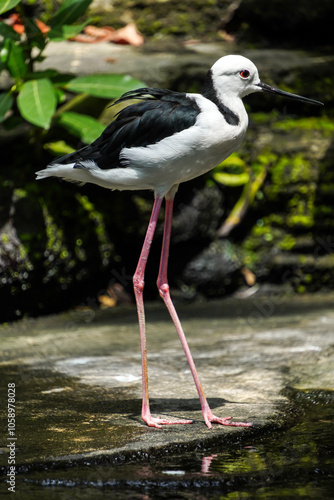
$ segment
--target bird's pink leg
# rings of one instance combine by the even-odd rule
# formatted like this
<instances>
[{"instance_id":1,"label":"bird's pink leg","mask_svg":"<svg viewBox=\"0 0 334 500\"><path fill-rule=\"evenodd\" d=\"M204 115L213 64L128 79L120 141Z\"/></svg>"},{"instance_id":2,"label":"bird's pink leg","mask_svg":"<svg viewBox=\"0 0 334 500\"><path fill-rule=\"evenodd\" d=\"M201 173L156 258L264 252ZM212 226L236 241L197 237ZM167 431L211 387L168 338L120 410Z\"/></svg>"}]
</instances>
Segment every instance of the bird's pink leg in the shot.
<instances>
[{"instance_id":1,"label":"bird's pink leg","mask_svg":"<svg viewBox=\"0 0 334 500\"><path fill-rule=\"evenodd\" d=\"M168 424L179 424L190 423L193 421L183 420L170 420L152 417L150 411L148 385L147 360L146 333L145 322L145 316L143 296L144 282L144 275L147 261L156 226L159 213L162 201L162 198L156 196L150 220L146 235L142 249L137 267L133 277L134 292L136 300L138 316L140 336L142 367L142 418L147 425L159 428L163 425Z\"/></svg>"},{"instance_id":2,"label":"bird's pink leg","mask_svg":"<svg viewBox=\"0 0 334 500\"><path fill-rule=\"evenodd\" d=\"M172 319L183 348L193 377L200 400L204 420L208 428L212 428L212 422L218 423L224 425L233 426L248 427L252 425L251 423L233 422L230 421L231 417L220 418L215 416L212 412L205 397L196 369L182 326L170 296L167 274L169 247L172 222L173 208L173 198L166 198L166 203L165 222L163 242L159 273L157 283L160 295L164 301Z\"/></svg>"}]
</instances>

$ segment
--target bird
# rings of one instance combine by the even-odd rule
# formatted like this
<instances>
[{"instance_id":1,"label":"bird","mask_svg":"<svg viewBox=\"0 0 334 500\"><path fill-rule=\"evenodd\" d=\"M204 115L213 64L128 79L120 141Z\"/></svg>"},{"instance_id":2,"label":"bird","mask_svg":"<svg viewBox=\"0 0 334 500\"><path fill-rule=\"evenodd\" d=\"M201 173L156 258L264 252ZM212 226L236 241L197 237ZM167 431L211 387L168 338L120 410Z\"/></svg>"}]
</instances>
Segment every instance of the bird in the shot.
<instances>
[{"instance_id":1,"label":"bird","mask_svg":"<svg viewBox=\"0 0 334 500\"><path fill-rule=\"evenodd\" d=\"M153 208L137 266L132 280L138 315L142 371L142 403L141 418L148 426L158 428L172 424L191 424L194 420L154 417L150 409L147 361L146 326L143 294L145 269L163 200L165 200L165 216L160 264L157 280L157 287L171 317L180 340L193 377L200 401L204 422L210 430L213 423L238 427L251 427L253 423L233 421L231 417L219 417L213 413L205 396L187 340L170 294L167 274L174 198L180 184L206 173L222 162L241 145L248 126L248 117L242 99L248 95L257 92L267 92L310 104L322 106L321 102L284 91L262 82L255 64L246 57L239 55L226 55L216 61L206 75L201 93L189 93L149 87L127 91L111 105L122 105L122 109L116 113L113 120L95 141L79 150L54 160L44 169L36 172L38 180L50 177L56 177L81 184L92 183L111 190L151 190L154 194Z\"/></svg>"}]
</instances>

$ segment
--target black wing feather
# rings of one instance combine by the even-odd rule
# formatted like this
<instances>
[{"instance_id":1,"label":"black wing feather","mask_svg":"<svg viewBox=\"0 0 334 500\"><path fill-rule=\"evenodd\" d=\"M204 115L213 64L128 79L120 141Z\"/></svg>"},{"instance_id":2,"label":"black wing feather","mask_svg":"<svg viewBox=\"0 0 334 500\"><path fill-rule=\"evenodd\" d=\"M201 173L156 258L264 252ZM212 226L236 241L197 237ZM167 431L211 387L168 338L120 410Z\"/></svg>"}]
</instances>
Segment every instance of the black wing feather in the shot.
<instances>
[{"instance_id":1,"label":"black wing feather","mask_svg":"<svg viewBox=\"0 0 334 500\"><path fill-rule=\"evenodd\" d=\"M168 136L188 128L194 124L199 113L200 109L195 100L188 98L185 93L180 93L161 89L143 88L127 92L112 105L115 105L130 100L137 100L137 102L130 104L117 113L114 120L110 123L98 139L91 144L75 152L57 159L52 162L66 164L76 162L80 167L80 162L86 160L94 160L100 168L112 168L125 166L120 163L119 156L122 149L149 145L158 142Z\"/></svg>"}]
</instances>

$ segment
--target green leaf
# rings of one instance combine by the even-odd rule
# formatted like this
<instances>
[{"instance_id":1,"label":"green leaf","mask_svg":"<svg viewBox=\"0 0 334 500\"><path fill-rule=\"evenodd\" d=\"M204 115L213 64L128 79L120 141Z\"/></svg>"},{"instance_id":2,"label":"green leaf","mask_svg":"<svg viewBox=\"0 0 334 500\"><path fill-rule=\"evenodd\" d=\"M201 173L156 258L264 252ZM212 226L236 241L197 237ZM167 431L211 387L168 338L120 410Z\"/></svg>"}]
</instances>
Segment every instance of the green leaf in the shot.
<instances>
[{"instance_id":1,"label":"green leaf","mask_svg":"<svg viewBox=\"0 0 334 500\"><path fill-rule=\"evenodd\" d=\"M0 14L4 14L3 13L8 11L16 6L22 0L1 0L0 3Z\"/></svg>"},{"instance_id":2,"label":"green leaf","mask_svg":"<svg viewBox=\"0 0 334 500\"><path fill-rule=\"evenodd\" d=\"M81 15L83 15L92 1L93 0L65 0L61 5L59 9L53 17L51 24L52 29L57 26L61 26L67 24L71 24L77 20Z\"/></svg>"},{"instance_id":3,"label":"green leaf","mask_svg":"<svg viewBox=\"0 0 334 500\"><path fill-rule=\"evenodd\" d=\"M28 79L40 79L45 78L49 79L53 81L53 79L58 77L60 75L58 71L54 69L47 69L45 70L39 71L35 71L27 74L26 77Z\"/></svg>"},{"instance_id":4,"label":"green leaf","mask_svg":"<svg viewBox=\"0 0 334 500\"><path fill-rule=\"evenodd\" d=\"M247 168L246 162L243 159L239 157L237 153L232 153L229 157L216 167L215 166L215 171L218 170L226 170L227 166L228 167L236 168L244 170Z\"/></svg>"},{"instance_id":5,"label":"green leaf","mask_svg":"<svg viewBox=\"0 0 334 500\"><path fill-rule=\"evenodd\" d=\"M9 39L5 39L5 40L4 44L2 44L0 52L0 59L2 64L6 66L9 56L10 47L11 43Z\"/></svg>"},{"instance_id":6,"label":"green leaf","mask_svg":"<svg viewBox=\"0 0 334 500\"><path fill-rule=\"evenodd\" d=\"M12 131L16 129L21 125L22 125L22 120L21 116L15 115L11 115L5 120L4 120L2 125L4 129L8 131Z\"/></svg>"},{"instance_id":7,"label":"green leaf","mask_svg":"<svg viewBox=\"0 0 334 500\"><path fill-rule=\"evenodd\" d=\"M37 80L30 80L23 84L22 88L17 100L18 105L21 115L28 121L43 128L48 129L52 118L56 108L57 102L56 96L51 82L47 79L41 79Z\"/></svg>"},{"instance_id":8,"label":"green leaf","mask_svg":"<svg viewBox=\"0 0 334 500\"><path fill-rule=\"evenodd\" d=\"M70 91L82 93L87 93L93 96L111 99L118 98L125 92L146 86L144 83L128 75L112 74L99 74L95 75L92 75L75 78L68 83L66 87Z\"/></svg>"},{"instance_id":9,"label":"green leaf","mask_svg":"<svg viewBox=\"0 0 334 500\"><path fill-rule=\"evenodd\" d=\"M47 143L43 146L46 150L50 152L56 156L59 156L71 153L75 151L73 148L64 141L55 141L53 142Z\"/></svg>"},{"instance_id":10,"label":"green leaf","mask_svg":"<svg viewBox=\"0 0 334 500\"><path fill-rule=\"evenodd\" d=\"M72 134L80 139L87 144L92 142L99 137L104 130L105 126L95 119L89 116L73 112L63 112L57 119L57 124L62 126Z\"/></svg>"},{"instance_id":11,"label":"green leaf","mask_svg":"<svg viewBox=\"0 0 334 500\"><path fill-rule=\"evenodd\" d=\"M54 89L58 104L59 103L64 103L66 100L66 93L61 89L54 86Z\"/></svg>"},{"instance_id":12,"label":"green leaf","mask_svg":"<svg viewBox=\"0 0 334 500\"><path fill-rule=\"evenodd\" d=\"M27 72L28 68L25 62L25 58L23 50L21 46L16 44L13 40L7 38L5 44L8 49L8 56L6 64L11 75L14 79L23 79Z\"/></svg>"},{"instance_id":13,"label":"green leaf","mask_svg":"<svg viewBox=\"0 0 334 500\"><path fill-rule=\"evenodd\" d=\"M9 93L1 93L0 96L0 121L1 123L4 119L6 114L11 108L13 104L14 100L12 95L11 92L7 92Z\"/></svg>"},{"instance_id":14,"label":"green leaf","mask_svg":"<svg viewBox=\"0 0 334 500\"><path fill-rule=\"evenodd\" d=\"M214 172L213 174L213 178L218 182L227 186L236 187L236 186L240 186L246 184L249 180L249 174L245 172L240 174L230 174L222 172Z\"/></svg>"},{"instance_id":15,"label":"green leaf","mask_svg":"<svg viewBox=\"0 0 334 500\"><path fill-rule=\"evenodd\" d=\"M0 22L0 36L4 38L3 39L7 40L5 39L9 38L16 41L20 41L20 36L12 27L8 25L3 22Z\"/></svg>"},{"instance_id":16,"label":"green leaf","mask_svg":"<svg viewBox=\"0 0 334 500\"><path fill-rule=\"evenodd\" d=\"M42 51L45 47L47 42L45 37L37 25L34 19L27 17L24 20L25 31L31 45L34 46L38 47L38 49Z\"/></svg>"},{"instance_id":17,"label":"green leaf","mask_svg":"<svg viewBox=\"0 0 334 500\"><path fill-rule=\"evenodd\" d=\"M41 79L46 78L50 80L54 86L60 87L60 88L64 87L67 83L73 79L73 74L65 73L60 73L54 69L48 69L41 71L35 71L31 73L27 73L26 78L27 80L32 79Z\"/></svg>"},{"instance_id":18,"label":"green leaf","mask_svg":"<svg viewBox=\"0 0 334 500\"><path fill-rule=\"evenodd\" d=\"M48 38L53 41L60 41L75 37L77 34L81 33L81 32L85 26L89 23L89 19L83 23L78 25L70 26L72 25L57 25L52 28L47 34Z\"/></svg>"}]
</instances>

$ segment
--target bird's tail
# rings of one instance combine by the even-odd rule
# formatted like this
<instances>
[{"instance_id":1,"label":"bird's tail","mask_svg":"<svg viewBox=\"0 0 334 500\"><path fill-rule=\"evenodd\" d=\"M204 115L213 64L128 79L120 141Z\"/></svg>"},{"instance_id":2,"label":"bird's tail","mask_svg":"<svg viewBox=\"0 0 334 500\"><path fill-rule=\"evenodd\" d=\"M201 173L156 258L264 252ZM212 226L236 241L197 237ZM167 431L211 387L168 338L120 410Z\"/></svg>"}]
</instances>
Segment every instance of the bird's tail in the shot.
<instances>
[{"instance_id":1,"label":"bird's tail","mask_svg":"<svg viewBox=\"0 0 334 500\"><path fill-rule=\"evenodd\" d=\"M48 165L45 169L36 172L36 179L38 180L53 176L60 177L64 177L69 171L74 169L73 168L74 164L63 165L59 164Z\"/></svg>"},{"instance_id":2,"label":"bird's tail","mask_svg":"<svg viewBox=\"0 0 334 500\"><path fill-rule=\"evenodd\" d=\"M44 179L50 177L58 177L64 180L71 182L77 183L81 185L85 184L89 179L86 172L82 169L78 168L73 168L75 164L73 163L65 165L57 164L51 164L45 169L36 172L36 180Z\"/></svg>"}]
</instances>

